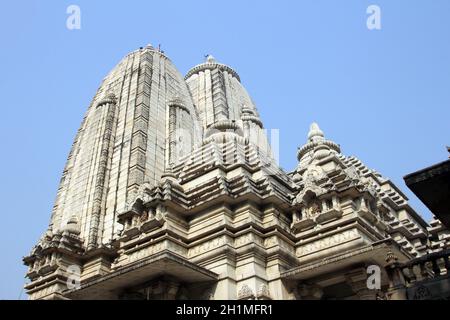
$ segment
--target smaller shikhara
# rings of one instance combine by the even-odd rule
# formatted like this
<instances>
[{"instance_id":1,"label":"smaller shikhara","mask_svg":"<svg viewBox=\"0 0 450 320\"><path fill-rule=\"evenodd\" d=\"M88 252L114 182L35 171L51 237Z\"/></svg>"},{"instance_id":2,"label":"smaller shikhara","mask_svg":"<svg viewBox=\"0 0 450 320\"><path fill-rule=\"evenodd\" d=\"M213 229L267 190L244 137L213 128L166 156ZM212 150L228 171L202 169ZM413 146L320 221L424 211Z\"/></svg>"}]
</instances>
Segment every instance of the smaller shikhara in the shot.
<instances>
[{"instance_id":1,"label":"smaller shikhara","mask_svg":"<svg viewBox=\"0 0 450 320\"><path fill-rule=\"evenodd\" d=\"M285 173L276 163L256 107L243 86L236 71L208 56L205 62L194 67L183 78L163 52L149 45L126 56L103 81L86 114L73 144L61 180L49 227L24 262L29 268L26 288L31 299L416 299L448 294L423 286L424 282L448 271L448 234L436 219L429 226L408 204L405 196L392 182L366 167L356 158L342 155L339 145L326 139L317 124L312 124L306 143L298 151L298 165L292 173ZM426 260L430 251L435 252L433 260Z\"/></svg>"}]
</instances>

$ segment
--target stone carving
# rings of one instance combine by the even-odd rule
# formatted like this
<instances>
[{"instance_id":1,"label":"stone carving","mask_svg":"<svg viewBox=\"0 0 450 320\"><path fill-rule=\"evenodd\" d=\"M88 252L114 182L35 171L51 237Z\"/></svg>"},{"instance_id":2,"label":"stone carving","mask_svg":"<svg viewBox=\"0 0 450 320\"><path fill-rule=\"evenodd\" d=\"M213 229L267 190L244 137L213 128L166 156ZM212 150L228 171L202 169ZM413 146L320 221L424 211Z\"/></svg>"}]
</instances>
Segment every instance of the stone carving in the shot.
<instances>
[{"instance_id":1,"label":"stone carving","mask_svg":"<svg viewBox=\"0 0 450 320\"><path fill-rule=\"evenodd\" d=\"M420 285L416 290L414 295L413 300L423 300L431 298L432 295L429 289L423 285Z\"/></svg>"},{"instance_id":2,"label":"stone carving","mask_svg":"<svg viewBox=\"0 0 450 320\"><path fill-rule=\"evenodd\" d=\"M207 289L203 294L202 296L202 300L214 300L214 294L212 290L211 289Z\"/></svg>"},{"instance_id":3,"label":"stone carving","mask_svg":"<svg viewBox=\"0 0 450 320\"><path fill-rule=\"evenodd\" d=\"M352 166L344 169L344 171L350 180L354 183L358 183L361 179L361 178L357 170Z\"/></svg>"},{"instance_id":4,"label":"stone carving","mask_svg":"<svg viewBox=\"0 0 450 320\"><path fill-rule=\"evenodd\" d=\"M330 191L332 184L327 176L320 167L312 165L303 175L303 189L298 193L293 202L293 205L307 205L308 198L314 197L318 197ZM327 189L323 187L327 185Z\"/></svg>"},{"instance_id":5,"label":"stone carving","mask_svg":"<svg viewBox=\"0 0 450 320\"><path fill-rule=\"evenodd\" d=\"M143 212L139 219L140 221L140 223L142 223L148 220L149 216L148 211L146 210L144 211Z\"/></svg>"},{"instance_id":6,"label":"stone carving","mask_svg":"<svg viewBox=\"0 0 450 320\"><path fill-rule=\"evenodd\" d=\"M300 297L301 299L316 300L320 299L323 295L323 288L318 285L302 283L300 283L297 288L297 293Z\"/></svg>"},{"instance_id":7,"label":"stone carving","mask_svg":"<svg viewBox=\"0 0 450 320\"><path fill-rule=\"evenodd\" d=\"M69 234L78 235L80 234L80 226L78 220L78 218L74 215L72 215L72 216L67 223L66 227L65 227L64 231L67 231Z\"/></svg>"},{"instance_id":8,"label":"stone carving","mask_svg":"<svg viewBox=\"0 0 450 320\"><path fill-rule=\"evenodd\" d=\"M255 296L253 291L248 285L244 284L245 285L242 285L238 293L238 299L243 300L247 300L254 299Z\"/></svg>"},{"instance_id":9,"label":"stone carving","mask_svg":"<svg viewBox=\"0 0 450 320\"><path fill-rule=\"evenodd\" d=\"M258 290L257 295L258 299L271 299L271 297L269 289L267 285L265 284L261 284Z\"/></svg>"},{"instance_id":10,"label":"stone carving","mask_svg":"<svg viewBox=\"0 0 450 320\"><path fill-rule=\"evenodd\" d=\"M314 200L310 202L307 207L306 210L307 217L312 218L316 217L316 216L322 212L322 207L321 203L317 200Z\"/></svg>"},{"instance_id":11,"label":"stone carving","mask_svg":"<svg viewBox=\"0 0 450 320\"><path fill-rule=\"evenodd\" d=\"M387 254L385 260L388 265L395 263L398 261L398 257L390 250Z\"/></svg>"},{"instance_id":12,"label":"stone carving","mask_svg":"<svg viewBox=\"0 0 450 320\"><path fill-rule=\"evenodd\" d=\"M356 239L359 235L357 229L351 229L338 234L321 239L297 248L296 252L297 256L302 256L307 254L325 249L343 243L352 239Z\"/></svg>"},{"instance_id":13,"label":"stone carving","mask_svg":"<svg viewBox=\"0 0 450 320\"><path fill-rule=\"evenodd\" d=\"M375 186L370 180L371 179L363 179L362 182L363 186L363 190L368 192L374 197L378 197L378 193Z\"/></svg>"},{"instance_id":14,"label":"stone carving","mask_svg":"<svg viewBox=\"0 0 450 320\"><path fill-rule=\"evenodd\" d=\"M139 260L140 260L150 255L158 253L167 248L166 242L160 242L156 244L143 249L138 251L132 252L134 253L129 254L128 259L129 262L133 262Z\"/></svg>"},{"instance_id":15,"label":"stone carving","mask_svg":"<svg viewBox=\"0 0 450 320\"><path fill-rule=\"evenodd\" d=\"M225 237L221 237L214 239L205 243L195 246L189 249L188 253L188 257L190 258L194 257L203 253L222 246L227 243L227 241Z\"/></svg>"},{"instance_id":16,"label":"stone carving","mask_svg":"<svg viewBox=\"0 0 450 320\"><path fill-rule=\"evenodd\" d=\"M127 210L131 210L135 209L133 208L140 199L142 203L146 203L150 201L151 199L149 192L154 187L149 183L148 182L140 185L138 189L129 196L129 200L130 199L127 203Z\"/></svg>"}]
</instances>

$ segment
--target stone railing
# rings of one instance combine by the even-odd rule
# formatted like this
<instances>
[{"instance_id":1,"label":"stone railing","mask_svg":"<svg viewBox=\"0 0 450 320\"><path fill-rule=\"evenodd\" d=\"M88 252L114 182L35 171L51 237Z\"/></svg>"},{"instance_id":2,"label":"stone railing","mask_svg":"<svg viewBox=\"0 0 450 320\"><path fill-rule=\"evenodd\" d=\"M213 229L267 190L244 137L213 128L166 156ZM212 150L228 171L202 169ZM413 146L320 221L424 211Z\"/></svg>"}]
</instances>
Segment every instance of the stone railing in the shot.
<instances>
[{"instance_id":1,"label":"stone railing","mask_svg":"<svg viewBox=\"0 0 450 320\"><path fill-rule=\"evenodd\" d=\"M436 278L442 276L448 276L450 273L450 262L449 264L450 248L439 252L431 253L421 257L412 260L407 263L400 266L405 279L407 285L413 285L418 282L422 281Z\"/></svg>"}]
</instances>

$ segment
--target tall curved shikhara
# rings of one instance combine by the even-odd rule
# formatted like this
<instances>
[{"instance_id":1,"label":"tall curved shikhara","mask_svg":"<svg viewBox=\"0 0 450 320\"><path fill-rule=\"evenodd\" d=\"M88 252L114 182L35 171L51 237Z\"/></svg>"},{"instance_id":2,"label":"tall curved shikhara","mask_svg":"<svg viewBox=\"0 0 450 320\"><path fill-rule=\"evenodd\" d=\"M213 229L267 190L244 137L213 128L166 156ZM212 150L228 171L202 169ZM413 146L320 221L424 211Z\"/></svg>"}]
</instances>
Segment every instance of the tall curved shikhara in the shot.
<instances>
[{"instance_id":1,"label":"tall curved shikhara","mask_svg":"<svg viewBox=\"0 0 450 320\"><path fill-rule=\"evenodd\" d=\"M406 197L388 180L366 167L356 158L342 155L339 145L326 139L316 123L311 126L307 143L298 150L298 168L287 174L276 163L256 107L242 84L237 72L209 56L205 62L192 68L184 78L163 53L149 45L126 56L103 81L87 111L74 142L64 169L48 229L24 261L29 268L27 289L31 299L280 299L397 297L392 285L391 263L405 263L438 248L442 249L448 245L437 220L431 228L408 204ZM380 265L383 271L381 287L376 292L361 286L367 265ZM434 231L440 232L438 242L429 240Z\"/></svg>"}]
</instances>

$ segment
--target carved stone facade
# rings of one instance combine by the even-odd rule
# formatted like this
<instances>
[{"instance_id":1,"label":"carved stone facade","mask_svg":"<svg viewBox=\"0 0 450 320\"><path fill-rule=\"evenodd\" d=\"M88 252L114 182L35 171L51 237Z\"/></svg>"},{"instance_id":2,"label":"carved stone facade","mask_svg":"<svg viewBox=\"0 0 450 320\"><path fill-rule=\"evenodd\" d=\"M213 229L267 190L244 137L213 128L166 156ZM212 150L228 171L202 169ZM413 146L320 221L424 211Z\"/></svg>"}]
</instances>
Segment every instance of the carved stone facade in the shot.
<instances>
[{"instance_id":1,"label":"carved stone facade","mask_svg":"<svg viewBox=\"0 0 450 320\"><path fill-rule=\"evenodd\" d=\"M194 67L184 79L163 53L149 45L126 56L104 80L87 112L69 155L62 177L48 230L24 262L29 268L27 290L31 299L379 299L422 298L433 295L433 289L421 284L420 290L412 291L414 267L419 264L423 281L431 276L447 277L448 255L434 256L432 265L427 265L426 255L446 253L449 232L436 219L429 225L408 205L406 197L393 183L367 167L356 158L342 155L339 145L326 139L316 123L311 126L306 144L298 150L298 167L289 174L277 166L255 105L242 85L237 72L209 56L206 62ZM366 286L367 266L380 266L380 287L372 290Z\"/></svg>"}]
</instances>

